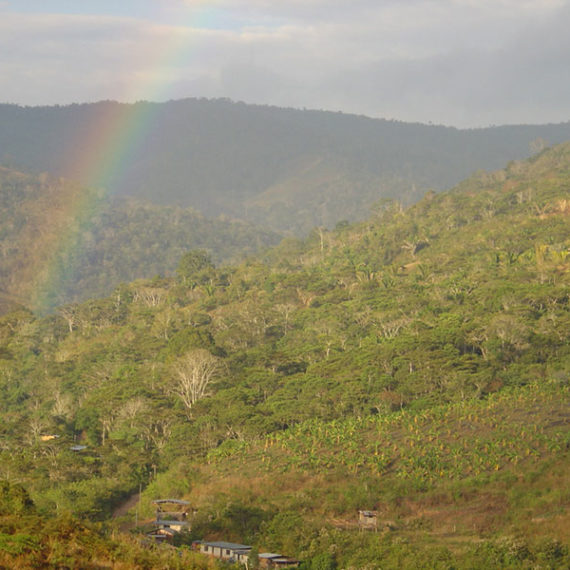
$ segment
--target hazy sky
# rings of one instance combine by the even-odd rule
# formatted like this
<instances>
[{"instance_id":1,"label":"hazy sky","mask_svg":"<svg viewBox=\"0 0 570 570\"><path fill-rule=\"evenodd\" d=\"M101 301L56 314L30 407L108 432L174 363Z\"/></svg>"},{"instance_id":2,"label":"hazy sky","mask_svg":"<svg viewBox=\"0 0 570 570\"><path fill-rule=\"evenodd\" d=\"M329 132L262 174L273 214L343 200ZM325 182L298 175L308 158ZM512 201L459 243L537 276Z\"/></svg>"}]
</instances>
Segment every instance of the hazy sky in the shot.
<instances>
[{"instance_id":1,"label":"hazy sky","mask_svg":"<svg viewBox=\"0 0 570 570\"><path fill-rule=\"evenodd\" d=\"M462 126L486 126L492 124L562 122L570 119L570 0L0 0L0 101L28 105L62 104L110 99L122 101L177 99L187 97L222 97L254 103L344 111L378 117Z\"/></svg>"}]
</instances>

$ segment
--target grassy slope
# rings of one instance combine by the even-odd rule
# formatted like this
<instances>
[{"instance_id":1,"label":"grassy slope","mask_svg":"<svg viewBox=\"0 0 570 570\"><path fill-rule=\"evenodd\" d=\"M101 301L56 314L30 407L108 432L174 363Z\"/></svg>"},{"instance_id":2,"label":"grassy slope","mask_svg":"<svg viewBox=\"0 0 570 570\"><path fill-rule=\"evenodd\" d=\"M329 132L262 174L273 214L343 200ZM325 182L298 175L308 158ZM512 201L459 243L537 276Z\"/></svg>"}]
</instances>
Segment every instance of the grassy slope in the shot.
<instances>
[{"instance_id":1,"label":"grassy slope","mask_svg":"<svg viewBox=\"0 0 570 570\"><path fill-rule=\"evenodd\" d=\"M228 498L250 496L254 488L258 504L276 504L281 509L301 508L308 516L324 522L334 519L340 527L354 528L357 508L380 510L382 520L394 521L395 531L427 530L429 535L447 537L451 543L466 535L473 537L489 536L496 532L522 532L528 536L534 533L568 540L568 507L570 503L568 461L570 413L570 391L556 382L503 391L483 401L469 401L416 413L403 412L390 415L327 422L309 421L255 443L228 442L211 452L189 497L196 503L207 502L221 484Z\"/></svg>"},{"instance_id":2,"label":"grassy slope","mask_svg":"<svg viewBox=\"0 0 570 570\"><path fill-rule=\"evenodd\" d=\"M325 552L333 552L340 567L375 568L381 560L386 568L439 567L443 568L524 567L565 567L570 541L570 413L570 390L556 382L504 391L486 400L443 406L421 413L395 413L388 416L325 422L307 422L257 442L228 442L209 454L207 464L191 466L183 462L148 488L145 497L158 496L169 488L191 488L184 495L198 511L195 534L215 539L243 541L251 530L245 521L248 513L264 513L271 519L277 512L285 524L267 523L250 539L263 549L286 551L308 561ZM378 511L378 533L358 529L357 510L364 508ZM242 526L228 523L224 515L241 507ZM207 517L215 523L203 523Z\"/></svg>"}]
</instances>

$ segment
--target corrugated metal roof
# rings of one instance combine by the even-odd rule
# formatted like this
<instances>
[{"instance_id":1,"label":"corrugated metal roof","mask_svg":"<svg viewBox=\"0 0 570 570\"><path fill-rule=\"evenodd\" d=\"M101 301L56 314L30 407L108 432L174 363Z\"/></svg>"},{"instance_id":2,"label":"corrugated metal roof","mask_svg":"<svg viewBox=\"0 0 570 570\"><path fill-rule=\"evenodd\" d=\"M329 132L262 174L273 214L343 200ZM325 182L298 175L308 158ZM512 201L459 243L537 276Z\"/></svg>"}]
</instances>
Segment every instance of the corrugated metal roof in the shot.
<instances>
[{"instance_id":1,"label":"corrugated metal roof","mask_svg":"<svg viewBox=\"0 0 570 570\"><path fill-rule=\"evenodd\" d=\"M266 559L281 558L282 556L281 554L273 553L259 553L259 558Z\"/></svg>"},{"instance_id":2,"label":"corrugated metal roof","mask_svg":"<svg viewBox=\"0 0 570 570\"><path fill-rule=\"evenodd\" d=\"M182 505L189 505L191 504L187 501L178 499L160 499L156 500L154 500L151 502L155 504L172 503Z\"/></svg>"},{"instance_id":3,"label":"corrugated metal roof","mask_svg":"<svg viewBox=\"0 0 570 570\"><path fill-rule=\"evenodd\" d=\"M220 541L221 542L209 542L203 541L202 544L208 546L226 549L235 550L251 550L252 547L247 545L233 543Z\"/></svg>"}]
</instances>

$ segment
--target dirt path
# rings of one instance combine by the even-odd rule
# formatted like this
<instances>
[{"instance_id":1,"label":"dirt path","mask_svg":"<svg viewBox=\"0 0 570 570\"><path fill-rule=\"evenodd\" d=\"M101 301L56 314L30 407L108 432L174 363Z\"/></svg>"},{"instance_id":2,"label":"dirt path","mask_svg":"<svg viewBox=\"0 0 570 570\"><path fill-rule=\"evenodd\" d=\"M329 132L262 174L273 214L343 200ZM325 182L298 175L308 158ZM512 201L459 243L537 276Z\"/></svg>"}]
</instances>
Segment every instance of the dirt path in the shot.
<instances>
[{"instance_id":1,"label":"dirt path","mask_svg":"<svg viewBox=\"0 0 570 570\"><path fill-rule=\"evenodd\" d=\"M112 514L112 518L117 518L126 515L128 511L132 508L138 503L139 499L139 494L138 492L132 495L117 507L115 509Z\"/></svg>"}]
</instances>

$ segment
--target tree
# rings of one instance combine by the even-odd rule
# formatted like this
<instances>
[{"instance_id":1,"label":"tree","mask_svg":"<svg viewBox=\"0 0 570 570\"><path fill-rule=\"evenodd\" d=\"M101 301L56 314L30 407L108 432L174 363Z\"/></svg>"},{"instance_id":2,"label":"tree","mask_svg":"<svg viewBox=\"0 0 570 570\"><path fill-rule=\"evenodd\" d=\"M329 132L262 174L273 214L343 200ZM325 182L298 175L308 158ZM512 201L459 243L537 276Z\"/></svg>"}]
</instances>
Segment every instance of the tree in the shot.
<instances>
[{"instance_id":1,"label":"tree","mask_svg":"<svg viewBox=\"0 0 570 570\"><path fill-rule=\"evenodd\" d=\"M0 515L19 515L31 512L35 510L35 505L24 487L19 484L14 484L4 480L0 480Z\"/></svg>"},{"instance_id":2,"label":"tree","mask_svg":"<svg viewBox=\"0 0 570 570\"><path fill-rule=\"evenodd\" d=\"M333 555L327 552L323 552L312 558L310 564L310 570L334 570L338 567L335 559Z\"/></svg>"},{"instance_id":3,"label":"tree","mask_svg":"<svg viewBox=\"0 0 570 570\"><path fill-rule=\"evenodd\" d=\"M59 314L64 318L67 323L70 334L73 332L74 328L78 323L77 305L69 305L59 309Z\"/></svg>"},{"instance_id":4,"label":"tree","mask_svg":"<svg viewBox=\"0 0 570 570\"><path fill-rule=\"evenodd\" d=\"M254 546L251 550L248 557L246 566L247 570L257 570L260 566L259 552L258 548Z\"/></svg>"},{"instance_id":5,"label":"tree","mask_svg":"<svg viewBox=\"0 0 570 570\"><path fill-rule=\"evenodd\" d=\"M217 379L223 368L220 359L214 356L206 349L195 349L188 352L178 360L174 367L175 379L174 386L172 392L179 397L186 408L189 414L194 404L199 400L208 395L207 391L209 386Z\"/></svg>"},{"instance_id":6,"label":"tree","mask_svg":"<svg viewBox=\"0 0 570 570\"><path fill-rule=\"evenodd\" d=\"M184 285L188 285L194 287L199 284L205 284L211 277L212 272L214 268L211 258L208 252L204 250L191 250L182 256L176 270L179 279Z\"/></svg>"}]
</instances>

